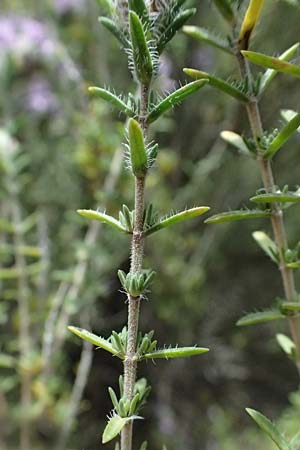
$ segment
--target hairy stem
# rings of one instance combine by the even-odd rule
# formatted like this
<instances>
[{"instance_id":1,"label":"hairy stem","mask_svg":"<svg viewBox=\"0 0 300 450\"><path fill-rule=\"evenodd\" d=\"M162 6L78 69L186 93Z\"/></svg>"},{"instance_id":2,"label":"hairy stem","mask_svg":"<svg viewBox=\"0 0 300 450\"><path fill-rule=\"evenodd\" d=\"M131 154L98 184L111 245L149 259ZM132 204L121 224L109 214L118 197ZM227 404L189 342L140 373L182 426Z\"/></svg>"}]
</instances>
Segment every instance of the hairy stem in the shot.
<instances>
[{"instance_id":1,"label":"hairy stem","mask_svg":"<svg viewBox=\"0 0 300 450\"><path fill-rule=\"evenodd\" d=\"M292 302L299 300L296 289L293 270L288 268L285 259L285 252L288 246L286 231L283 219L283 213L282 209L278 203L272 203L272 213L271 220L275 241L278 249L279 259L279 267L281 274L285 297L287 301ZM259 166L264 187L267 192L274 192L276 188L273 172L270 160L264 158L259 144L263 131L262 121L257 99L252 97L246 107L253 137L256 143L257 155L257 159ZM288 319L292 336L296 349L296 356L297 354L296 365L300 376L300 320L296 317L292 317ZM251 72L248 61L238 51L237 57L242 77L248 77L250 84L252 80Z\"/></svg>"},{"instance_id":2,"label":"hairy stem","mask_svg":"<svg viewBox=\"0 0 300 450\"><path fill-rule=\"evenodd\" d=\"M128 337L126 353L124 364L124 396L131 400L133 397L137 368L137 357L136 352L140 305L141 298L128 296ZM134 204L135 214L134 227L131 246L131 273L141 272L142 268L144 250L143 225L144 204L145 182L145 177L139 178L135 176L135 206ZM149 92L149 85L141 85L140 91L141 105L140 109L139 122L143 130L145 140L146 139L147 129L146 118L148 110ZM131 420L123 429L121 435L121 450L132 450L132 432L133 424Z\"/></svg>"}]
</instances>

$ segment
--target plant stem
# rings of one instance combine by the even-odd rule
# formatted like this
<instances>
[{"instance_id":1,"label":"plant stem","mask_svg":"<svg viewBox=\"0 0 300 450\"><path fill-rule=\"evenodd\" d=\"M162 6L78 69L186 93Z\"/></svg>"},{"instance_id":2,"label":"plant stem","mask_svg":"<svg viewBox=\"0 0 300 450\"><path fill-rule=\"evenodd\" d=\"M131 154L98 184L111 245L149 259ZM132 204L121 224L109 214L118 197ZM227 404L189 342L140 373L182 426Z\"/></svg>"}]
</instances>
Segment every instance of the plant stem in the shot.
<instances>
[{"instance_id":1,"label":"plant stem","mask_svg":"<svg viewBox=\"0 0 300 450\"><path fill-rule=\"evenodd\" d=\"M128 336L126 354L124 362L124 396L131 400L133 397L136 378L137 366L137 357L136 352L140 305L141 297L136 297L128 296ZM135 273L140 272L142 268L144 249L143 226L145 182L145 177L135 177L135 203L134 208L135 212L134 227L131 246L131 265L130 272ZM147 130L146 117L148 112L149 90L149 85L141 85L140 90L141 107L140 108L139 122L143 130L144 136L146 140ZM131 420L123 429L121 435L121 450L132 450L132 433L133 423Z\"/></svg>"},{"instance_id":2,"label":"plant stem","mask_svg":"<svg viewBox=\"0 0 300 450\"><path fill-rule=\"evenodd\" d=\"M288 269L285 259L285 252L288 247L286 231L283 219L283 212L279 203L272 203L272 213L271 220L275 241L278 249L279 259L279 265L285 296L287 301L292 302L298 301L299 299L296 289L293 269ZM260 169L262 179L266 192L274 192L276 188L273 172L270 160L264 158L259 143L260 139L263 134L263 129L261 117L257 99L252 97L246 107L253 137L256 143L257 159ZM292 336L296 349L296 365L300 376L300 321L298 317L291 317L288 319ZM237 57L242 77L247 77L251 86L252 76L248 61L238 50Z\"/></svg>"},{"instance_id":3,"label":"plant stem","mask_svg":"<svg viewBox=\"0 0 300 450\"><path fill-rule=\"evenodd\" d=\"M19 275L18 280L18 301L19 323L19 346L21 365L26 364L26 359L29 355L31 350L30 335L29 304L28 303L29 289L26 271L26 261L21 249L24 245L23 238L23 233L21 229L21 224L22 220L20 204L14 189L12 188L14 192L13 197L13 205L12 209L13 221L15 228L14 242L15 250L15 264L18 270ZM21 405L20 445L20 450L29 450L31 446L30 443L30 421L29 417L31 404L31 373L25 368L21 368L21 397L20 401Z\"/></svg>"}]
</instances>

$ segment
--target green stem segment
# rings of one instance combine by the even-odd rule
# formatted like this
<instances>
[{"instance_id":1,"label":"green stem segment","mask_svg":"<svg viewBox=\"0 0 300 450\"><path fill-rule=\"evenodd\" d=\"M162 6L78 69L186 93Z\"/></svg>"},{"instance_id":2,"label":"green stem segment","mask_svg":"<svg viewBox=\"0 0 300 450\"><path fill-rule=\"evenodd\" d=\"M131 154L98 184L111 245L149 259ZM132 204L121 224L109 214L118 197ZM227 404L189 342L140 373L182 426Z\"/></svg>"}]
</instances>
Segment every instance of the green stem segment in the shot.
<instances>
[{"instance_id":1,"label":"green stem segment","mask_svg":"<svg viewBox=\"0 0 300 450\"><path fill-rule=\"evenodd\" d=\"M124 363L124 396L131 400L133 397L136 378L138 355L137 357L137 339L139 320L140 302L142 298L136 297L128 296L128 337L126 353ZM134 227L131 246L131 273L141 272L142 268L144 249L144 240L143 233L144 219L143 221L144 209L145 176L141 177L135 177L135 216ZM149 97L149 85L142 84L140 94L141 104L139 120L145 139L147 132L147 120ZM121 450L132 450L132 434L133 422L129 421L124 427L121 433Z\"/></svg>"},{"instance_id":2,"label":"green stem segment","mask_svg":"<svg viewBox=\"0 0 300 450\"><path fill-rule=\"evenodd\" d=\"M288 268L285 259L285 252L288 247L285 225L283 219L283 213L279 203L272 203L272 213L271 220L275 241L278 249L279 257L279 267L283 284L285 296L288 302L294 302L299 300L295 284L294 274L292 269ZM275 192L276 188L275 182L270 160L264 158L259 143L260 139L263 134L262 122L258 103L256 98L252 97L246 106L248 117L253 135L257 148L257 159L260 169L262 179L266 192ZM296 317L288 318L292 336L296 347L296 364L300 376L300 320ZM237 57L242 77L248 77L250 82L252 78L248 62L238 50Z\"/></svg>"}]
</instances>

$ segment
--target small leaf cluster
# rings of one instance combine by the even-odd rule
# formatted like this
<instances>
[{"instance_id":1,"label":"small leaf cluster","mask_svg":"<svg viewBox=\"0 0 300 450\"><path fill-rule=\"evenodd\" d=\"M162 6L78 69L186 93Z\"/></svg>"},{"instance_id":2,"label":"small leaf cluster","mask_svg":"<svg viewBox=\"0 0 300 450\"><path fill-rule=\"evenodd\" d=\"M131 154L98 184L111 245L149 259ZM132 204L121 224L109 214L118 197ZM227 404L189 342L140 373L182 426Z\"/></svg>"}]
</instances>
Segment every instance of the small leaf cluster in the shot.
<instances>
[{"instance_id":1,"label":"small leaf cluster","mask_svg":"<svg viewBox=\"0 0 300 450\"><path fill-rule=\"evenodd\" d=\"M155 272L149 268L148 270L144 270L140 272L136 272L132 273L130 272L127 274L121 270L118 271L118 276L121 284L128 296L135 298L141 297L143 295L147 292L147 289L155 276Z\"/></svg>"},{"instance_id":2,"label":"small leaf cluster","mask_svg":"<svg viewBox=\"0 0 300 450\"><path fill-rule=\"evenodd\" d=\"M175 34L196 11L195 9L183 9L184 0L177 0L150 2L143 0L129 0L129 14L128 21L120 20L120 16L119 12L112 2L111 12L111 17L101 17L100 21L118 40L121 46L125 50L129 57L129 66L135 77L143 83L148 83L157 72L158 57Z\"/></svg>"},{"instance_id":3,"label":"small leaf cluster","mask_svg":"<svg viewBox=\"0 0 300 450\"><path fill-rule=\"evenodd\" d=\"M288 268L293 269L299 269L300 267L300 243L299 241L295 247L296 248L291 249L289 248L285 250L285 255L284 255L286 263Z\"/></svg>"},{"instance_id":4,"label":"small leaf cluster","mask_svg":"<svg viewBox=\"0 0 300 450\"><path fill-rule=\"evenodd\" d=\"M116 394L114 390L110 387L108 389L111 400L115 411L119 416L123 418L127 417L131 417L138 414L141 408L145 403L148 396L152 388L147 384L147 380L144 378L137 380L135 384L134 391L133 399L130 401L124 394L123 376L121 375L119 379L120 399L118 399Z\"/></svg>"}]
</instances>

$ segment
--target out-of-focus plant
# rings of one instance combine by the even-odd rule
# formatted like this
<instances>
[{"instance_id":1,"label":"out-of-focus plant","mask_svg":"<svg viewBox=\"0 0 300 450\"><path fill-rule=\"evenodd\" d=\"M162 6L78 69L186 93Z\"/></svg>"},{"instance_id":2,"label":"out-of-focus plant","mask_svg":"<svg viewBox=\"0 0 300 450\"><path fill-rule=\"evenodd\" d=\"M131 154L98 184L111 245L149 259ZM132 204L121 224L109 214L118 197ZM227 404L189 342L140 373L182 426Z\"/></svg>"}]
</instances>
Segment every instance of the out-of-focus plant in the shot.
<instances>
[{"instance_id":1,"label":"out-of-focus plant","mask_svg":"<svg viewBox=\"0 0 300 450\"><path fill-rule=\"evenodd\" d=\"M84 342L73 385L66 377L67 368L63 351L66 335L60 331L70 316L80 312L81 326L89 326L91 315L77 301L83 286L88 282L89 288L85 293L85 299L92 307L95 297L103 295L108 286L104 275L112 263L108 254L94 257L94 267L100 267L103 278L101 293L98 286L99 274L92 270L86 273L101 225L95 222L89 226L83 239L80 233L81 225L71 217L68 221L57 221L60 205L72 202L80 193L72 188L71 177L80 185L82 179L87 180L92 201L100 196L108 206L118 178L123 157L117 149L119 145L118 125L114 123L105 128L108 108L105 104L100 108L94 103L87 109L84 99L80 72L52 28L44 22L24 15L7 14L0 17L0 56L2 71L0 77L1 100L0 164L1 176L0 192L1 200L0 246L1 252L0 285L1 289L0 321L4 331L0 340L0 361L1 373L0 384L1 418L8 426L1 428L0 445L12 445L20 439L18 449L27 450L38 444L40 431L50 440L48 446L58 450L65 448L81 404L82 395L88 378L92 355L92 346ZM90 172L91 163L86 159L95 153L102 156L98 169L98 180ZM70 88L76 80L76 96L71 95L64 99L60 94L67 80ZM67 237L72 241L73 247L62 256L59 245ZM76 124L88 119L89 127L77 131ZM53 232L57 237L55 241L49 238ZM103 124L103 130L99 129L98 120ZM68 419L61 420L67 410ZM77 136L70 136L76 127ZM85 160L81 159L84 147ZM111 158L112 150L116 154Z\"/></svg>"},{"instance_id":2,"label":"out-of-focus plant","mask_svg":"<svg viewBox=\"0 0 300 450\"><path fill-rule=\"evenodd\" d=\"M300 242L291 248L288 243L286 230L283 218L284 211L300 202L300 189L291 190L287 185L281 188L275 184L272 163L274 158L300 126L300 114L293 112L284 112L287 123L282 129L264 130L259 103L266 90L278 72L286 73L296 77L300 76L299 66L287 62L296 54L300 43L295 44L277 58L250 51L251 38L262 11L264 0L250 0L243 15L242 1L228 0L215 0L215 5L231 29L226 40L205 29L191 26L185 27L185 32L236 58L240 73L240 79L227 81L202 71L193 69L184 69L185 73L198 80L208 79L211 86L237 100L246 107L249 122L251 137L242 136L232 131L222 131L221 137L245 156L256 160L264 186L249 200L256 205L255 209L247 209L225 212L210 217L206 222L210 224L269 217L273 231L273 239L263 231L256 231L253 236L257 243L276 265L281 273L284 296L276 299L270 309L248 314L238 321L239 327L276 320L288 320L292 339L284 334L277 335L277 340L281 348L293 360L300 375L300 298L296 288L294 273L300 266ZM280 450L287 450L299 446L299 435L290 443L284 438L273 424L262 414L252 409L246 409L249 414L259 426L275 443ZM266 72L253 75L248 60L267 68Z\"/></svg>"},{"instance_id":3,"label":"out-of-focus plant","mask_svg":"<svg viewBox=\"0 0 300 450\"><path fill-rule=\"evenodd\" d=\"M131 0L127 3L105 2L110 16L100 18L100 22L116 37L128 57L130 71L137 86L138 94L118 95L112 90L95 87L89 89L91 93L112 105L128 117L126 165L134 178L134 205L133 209L123 204L118 219L98 210L78 210L82 216L108 224L116 231L131 236L131 265L129 273L119 270L118 275L128 306L128 324L119 332L113 331L110 337L105 339L81 328L69 327L70 331L87 341L109 352L123 361L124 372L119 379L119 396L110 386L109 393L111 398L113 409L102 437L102 442L106 443L117 437L121 432L121 450L132 450L132 440L133 420L140 418L140 412L148 397L150 388L145 378L137 379L137 366L140 361L151 359L188 357L206 352L209 349L198 347L173 347L157 348L157 342L154 338L154 330L143 334L139 329L140 302L146 297L155 274L154 270L143 268L144 243L146 238L160 230L193 217L201 215L208 211L209 207L197 207L159 218L151 203L145 205L145 186L147 174L155 162L159 147L149 139L148 127L166 112L205 85L207 80L196 81L183 86L163 98L158 97L153 88L153 80L157 77L160 55L167 44L181 27L194 13L195 9L183 9L183 0L161 1L156 2L139 0ZM144 442L140 449L147 448Z\"/></svg>"}]
</instances>

